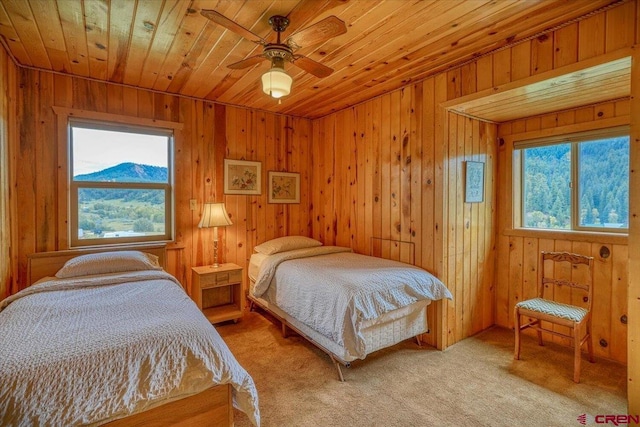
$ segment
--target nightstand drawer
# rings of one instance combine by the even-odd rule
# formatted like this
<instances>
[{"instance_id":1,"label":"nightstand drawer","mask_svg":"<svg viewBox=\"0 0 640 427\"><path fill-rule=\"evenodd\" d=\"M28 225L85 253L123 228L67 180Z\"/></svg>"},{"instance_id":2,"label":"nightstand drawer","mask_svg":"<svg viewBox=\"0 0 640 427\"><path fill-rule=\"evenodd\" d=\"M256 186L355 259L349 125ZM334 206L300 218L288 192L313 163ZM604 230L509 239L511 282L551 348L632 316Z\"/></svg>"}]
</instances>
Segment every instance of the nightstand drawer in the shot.
<instances>
[{"instance_id":1,"label":"nightstand drawer","mask_svg":"<svg viewBox=\"0 0 640 427\"><path fill-rule=\"evenodd\" d=\"M242 278L242 272L240 269L235 271L215 273L203 275L200 278L200 285L202 289L218 286L241 282Z\"/></svg>"}]
</instances>

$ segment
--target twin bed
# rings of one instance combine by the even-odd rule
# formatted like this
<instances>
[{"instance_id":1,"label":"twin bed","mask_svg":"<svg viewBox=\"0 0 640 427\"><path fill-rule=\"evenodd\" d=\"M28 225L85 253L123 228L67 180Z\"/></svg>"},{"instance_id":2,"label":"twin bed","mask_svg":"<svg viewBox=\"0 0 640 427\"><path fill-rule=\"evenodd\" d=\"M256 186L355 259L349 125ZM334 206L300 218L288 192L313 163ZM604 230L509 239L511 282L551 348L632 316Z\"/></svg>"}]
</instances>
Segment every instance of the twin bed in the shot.
<instances>
[{"instance_id":1,"label":"twin bed","mask_svg":"<svg viewBox=\"0 0 640 427\"><path fill-rule=\"evenodd\" d=\"M163 246L154 245L135 248L76 250L32 254L28 263L28 287L0 302L0 403L0 425L198 425L233 426L233 406L245 412L254 425L260 426L257 391L251 377L237 362L222 339L173 276L163 271L165 254ZM422 269L394 261L356 254L347 248L327 246L304 236L287 236L258 245L249 265L249 299L281 320L284 330L292 328L328 354L338 369L340 380L344 380L340 367L380 349L427 332L426 307L434 300L452 297L441 281Z\"/></svg>"},{"instance_id":2,"label":"twin bed","mask_svg":"<svg viewBox=\"0 0 640 427\"><path fill-rule=\"evenodd\" d=\"M395 261L353 253L348 247L322 246L321 242L303 236L289 236L272 240L257 246L251 258L248 272L250 283L249 298L252 303L271 313L281 321L285 336L287 327L293 329L329 355L337 369L340 380L344 381L341 365L349 366L352 361L365 358L370 353L396 344L406 339L419 336L428 331L426 308L432 301L453 297L442 282L423 269Z\"/></svg>"},{"instance_id":3,"label":"twin bed","mask_svg":"<svg viewBox=\"0 0 640 427\"><path fill-rule=\"evenodd\" d=\"M166 425L231 426L233 422L232 404L244 412L256 426L260 423L257 392L250 376L237 362L222 339L173 277L162 270L164 263L164 247L141 247L139 251L97 251L67 251L35 254L29 258L29 284L36 283L0 302L0 378L0 425L111 425L115 426Z\"/></svg>"}]
</instances>

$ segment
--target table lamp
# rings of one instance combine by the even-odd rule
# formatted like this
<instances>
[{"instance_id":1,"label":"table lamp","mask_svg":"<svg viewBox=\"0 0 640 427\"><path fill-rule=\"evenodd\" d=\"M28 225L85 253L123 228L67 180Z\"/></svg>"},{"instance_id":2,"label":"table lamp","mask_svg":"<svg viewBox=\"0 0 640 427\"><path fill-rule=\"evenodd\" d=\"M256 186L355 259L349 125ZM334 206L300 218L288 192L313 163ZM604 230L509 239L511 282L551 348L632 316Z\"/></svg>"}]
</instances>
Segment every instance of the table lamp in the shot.
<instances>
[{"instance_id":1,"label":"table lamp","mask_svg":"<svg viewBox=\"0 0 640 427\"><path fill-rule=\"evenodd\" d=\"M213 227L214 239L214 262L213 267L215 268L219 267L218 258L218 227L222 227L232 225L232 223L225 209L224 203L213 203L209 202L204 204L204 208L201 220L198 225L199 228L206 228Z\"/></svg>"}]
</instances>

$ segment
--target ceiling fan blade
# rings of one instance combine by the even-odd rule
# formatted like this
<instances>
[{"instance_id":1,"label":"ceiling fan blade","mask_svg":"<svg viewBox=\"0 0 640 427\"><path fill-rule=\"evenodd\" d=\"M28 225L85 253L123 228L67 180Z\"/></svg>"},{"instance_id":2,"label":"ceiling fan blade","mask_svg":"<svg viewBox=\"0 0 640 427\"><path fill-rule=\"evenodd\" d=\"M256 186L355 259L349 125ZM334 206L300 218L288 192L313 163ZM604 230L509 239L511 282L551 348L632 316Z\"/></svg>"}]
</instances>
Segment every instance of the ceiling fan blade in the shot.
<instances>
[{"instance_id":1,"label":"ceiling fan blade","mask_svg":"<svg viewBox=\"0 0 640 427\"><path fill-rule=\"evenodd\" d=\"M219 13L213 10L202 9L200 13L204 16L212 21L217 24L222 26L239 35L258 44L264 45L267 42L259 36Z\"/></svg>"},{"instance_id":2,"label":"ceiling fan blade","mask_svg":"<svg viewBox=\"0 0 640 427\"><path fill-rule=\"evenodd\" d=\"M330 16L292 35L286 40L286 44L293 48L307 47L324 41L347 32L346 26L344 22L335 16Z\"/></svg>"},{"instance_id":3,"label":"ceiling fan blade","mask_svg":"<svg viewBox=\"0 0 640 427\"><path fill-rule=\"evenodd\" d=\"M233 69L242 69L250 67L255 65L261 62L266 59L263 55L259 55L251 57L250 57L232 64L228 65L228 68Z\"/></svg>"},{"instance_id":4,"label":"ceiling fan blade","mask_svg":"<svg viewBox=\"0 0 640 427\"><path fill-rule=\"evenodd\" d=\"M292 62L297 66L305 71L310 73L317 77L321 78L326 77L332 74L334 70L333 69L301 55L296 55Z\"/></svg>"}]
</instances>

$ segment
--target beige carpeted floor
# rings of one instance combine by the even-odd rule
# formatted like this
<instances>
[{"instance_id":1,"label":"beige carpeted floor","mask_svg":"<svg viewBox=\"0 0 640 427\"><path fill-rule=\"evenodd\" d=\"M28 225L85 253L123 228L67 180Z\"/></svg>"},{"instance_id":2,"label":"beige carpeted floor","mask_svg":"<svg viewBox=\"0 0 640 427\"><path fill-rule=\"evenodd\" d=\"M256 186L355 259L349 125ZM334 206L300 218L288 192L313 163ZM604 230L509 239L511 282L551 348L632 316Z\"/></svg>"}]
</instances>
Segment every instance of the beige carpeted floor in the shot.
<instances>
[{"instance_id":1,"label":"beige carpeted floor","mask_svg":"<svg viewBox=\"0 0 640 427\"><path fill-rule=\"evenodd\" d=\"M513 333L509 330L495 327L463 341L442 352L429 347L419 348L414 341L407 341L368 356L365 361L356 361L350 369L342 368L347 382L339 383L334 366L326 355L293 333L286 339L281 337L279 324L253 311L237 324L223 324L216 327L238 360L252 376L258 389L263 427L315 426L580 426L576 418L583 413L593 422L593 416L600 414L626 414L625 367L599 359L592 365L584 357L581 384L572 382L572 350L552 344L540 348L533 338L524 337L521 361L513 361ZM236 427L250 426L245 415L236 410Z\"/></svg>"}]
</instances>

